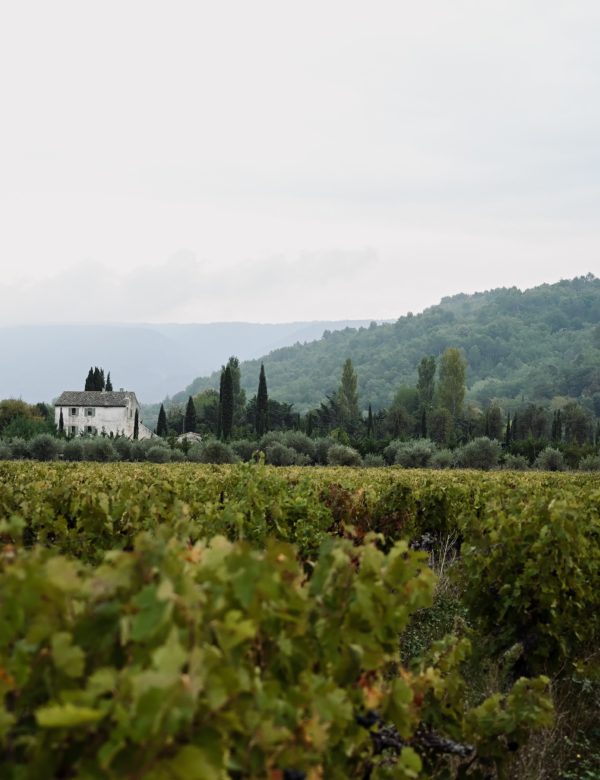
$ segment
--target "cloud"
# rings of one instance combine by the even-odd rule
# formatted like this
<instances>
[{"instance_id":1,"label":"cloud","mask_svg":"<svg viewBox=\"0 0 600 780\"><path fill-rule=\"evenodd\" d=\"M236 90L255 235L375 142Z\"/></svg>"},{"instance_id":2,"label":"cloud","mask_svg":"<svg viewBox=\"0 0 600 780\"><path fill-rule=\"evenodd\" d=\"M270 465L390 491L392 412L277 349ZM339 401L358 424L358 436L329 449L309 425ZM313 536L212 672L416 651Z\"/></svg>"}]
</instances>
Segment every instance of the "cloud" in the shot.
<instances>
[{"instance_id":1,"label":"cloud","mask_svg":"<svg viewBox=\"0 0 600 780\"><path fill-rule=\"evenodd\" d=\"M253 260L226 267L209 267L197 260L191 252L182 250L160 265L139 267L118 274L98 262L85 262L46 277L0 285L0 323L7 324L66 322L166 322L189 321L203 322L226 319L271 320L275 311L281 321L297 319L303 310L309 318L316 305L332 294L332 289L347 286L368 268L374 268L378 262L377 254L371 248L353 252L335 250L327 252L305 252L293 258L275 256ZM290 297L299 305L290 305Z\"/></svg>"}]
</instances>

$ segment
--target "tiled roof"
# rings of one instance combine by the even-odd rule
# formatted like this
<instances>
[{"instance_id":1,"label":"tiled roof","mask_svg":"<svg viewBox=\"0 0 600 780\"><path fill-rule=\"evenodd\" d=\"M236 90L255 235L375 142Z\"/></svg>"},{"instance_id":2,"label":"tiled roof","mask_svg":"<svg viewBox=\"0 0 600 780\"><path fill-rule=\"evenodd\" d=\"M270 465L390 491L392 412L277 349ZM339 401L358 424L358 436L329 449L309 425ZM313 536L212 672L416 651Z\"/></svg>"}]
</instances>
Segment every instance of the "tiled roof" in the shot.
<instances>
[{"instance_id":1,"label":"tiled roof","mask_svg":"<svg viewBox=\"0 0 600 780\"><path fill-rule=\"evenodd\" d=\"M134 392L130 391L64 391L55 402L55 406L75 406L98 407L126 407L129 400L135 403L137 400Z\"/></svg>"}]
</instances>

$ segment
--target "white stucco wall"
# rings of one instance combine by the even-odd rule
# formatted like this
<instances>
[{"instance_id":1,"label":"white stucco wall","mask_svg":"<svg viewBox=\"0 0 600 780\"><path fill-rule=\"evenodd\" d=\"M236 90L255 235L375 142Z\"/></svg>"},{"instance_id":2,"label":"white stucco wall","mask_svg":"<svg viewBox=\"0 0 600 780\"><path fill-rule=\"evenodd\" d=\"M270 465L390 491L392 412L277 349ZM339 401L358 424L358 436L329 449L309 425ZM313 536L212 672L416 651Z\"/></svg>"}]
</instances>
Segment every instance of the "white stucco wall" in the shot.
<instances>
[{"instance_id":1,"label":"white stucco wall","mask_svg":"<svg viewBox=\"0 0 600 780\"><path fill-rule=\"evenodd\" d=\"M55 424L58 429L61 408L63 412L63 420L65 433L70 436L88 433L88 426L92 426L92 433L122 435L132 438L133 434L135 415L137 403L129 401L127 407L75 407L59 406L55 407ZM93 413L90 417L86 413L86 409L92 409ZM77 414L71 415L72 409L77 409Z\"/></svg>"}]
</instances>

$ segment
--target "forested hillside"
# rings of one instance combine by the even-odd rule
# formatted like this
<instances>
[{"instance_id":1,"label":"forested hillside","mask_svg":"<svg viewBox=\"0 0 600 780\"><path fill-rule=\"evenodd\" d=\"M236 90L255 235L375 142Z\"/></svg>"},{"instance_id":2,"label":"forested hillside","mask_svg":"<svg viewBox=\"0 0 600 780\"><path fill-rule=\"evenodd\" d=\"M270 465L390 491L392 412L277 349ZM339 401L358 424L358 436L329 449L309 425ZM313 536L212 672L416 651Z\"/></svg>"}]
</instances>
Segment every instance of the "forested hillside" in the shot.
<instances>
[{"instance_id":1,"label":"forested hillside","mask_svg":"<svg viewBox=\"0 0 600 780\"><path fill-rule=\"evenodd\" d=\"M503 288L471 295L462 294L451 297L417 315L407 314L394 323L324 333L322 340L275 350L263 358L271 397L294 404L299 412L317 405L337 387L342 366L349 356L358 375L360 402L364 409L370 402L374 409L389 405L401 383L415 385L418 363L424 355L440 356L447 347L459 347L468 361L468 397L481 402L496 398L510 406L510 400L545 402L558 395L580 398L600 394L600 279L590 275L521 291L516 288ZM249 396L256 392L261 360L252 360L241 364L241 381ZM219 386L219 373L197 379L180 396L186 398L206 388Z\"/></svg>"}]
</instances>

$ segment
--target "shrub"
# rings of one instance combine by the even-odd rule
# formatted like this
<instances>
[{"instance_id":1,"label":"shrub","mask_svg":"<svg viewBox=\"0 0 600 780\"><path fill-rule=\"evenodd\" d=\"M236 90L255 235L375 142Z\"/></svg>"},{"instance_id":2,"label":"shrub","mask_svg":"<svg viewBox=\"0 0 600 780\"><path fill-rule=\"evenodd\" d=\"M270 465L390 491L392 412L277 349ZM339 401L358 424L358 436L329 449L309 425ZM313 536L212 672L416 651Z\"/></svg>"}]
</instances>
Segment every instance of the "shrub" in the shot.
<instances>
[{"instance_id":1,"label":"shrub","mask_svg":"<svg viewBox=\"0 0 600 780\"><path fill-rule=\"evenodd\" d=\"M30 457L29 443L20 437L16 437L11 439L9 446L11 450L11 457L16 460L25 459Z\"/></svg>"},{"instance_id":2,"label":"shrub","mask_svg":"<svg viewBox=\"0 0 600 780\"><path fill-rule=\"evenodd\" d=\"M281 443L276 442L266 448L265 456L268 464L276 466L284 466L301 465L303 457L293 449Z\"/></svg>"},{"instance_id":3,"label":"shrub","mask_svg":"<svg viewBox=\"0 0 600 780\"><path fill-rule=\"evenodd\" d=\"M394 462L399 465L405 468L424 468L428 466L436 448L434 444L428 439L420 439L408 442L401 442L397 445Z\"/></svg>"},{"instance_id":4,"label":"shrub","mask_svg":"<svg viewBox=\"0 0 600 780\"><path fill-rule=\"evenodd\" d=\"M102 462L109 462L117 459L117 454L112 444L108 439L101 437L96 437L83 440L83 452L84 460Z\"/></svg>"},{"instance_id":5,"label":"shrub","mask_svg":"<svg viewBox=\"0 0 600 780\"><path fill-rule=\"evenodd\" d=\"M315 461L315 443L309 436L299 431L287 431L284 436L283 443L287 446L304 455L311 461Z\"/></svg>"},{"instance_id":6,"label":"shrub","mask_svg":"<svg viewBox=\"0 0 600 780\"><path fill-rule=\"evenodd\" d=\"M59 440L49 434L39 434L30 441L29 446L31 457L37 460L44 461L48 461L55 460L63 449Z\"/></svg>"},{"instance_id":7,"label":"shrub","mask_svg":"<svg viewBox=\"0 0 600 780\"><path fill-rule=\"evenodd\" d=\"M262 436L259 442L259 449L265 453L268 446L277 443L284 443L284 434L279 431L270 431Z\"/></svg>"},{"instance_id":8,"label":"shrub","mask_svg":"<svg viewBox=\"0 0 600 780\"><path fill-rule=\"evenodd\" d=\"M393 465L396 460L396 455L399 447L406 443L397 439L390 442L388 446L383 450L383 456L387 465Z\"/></svg>"},{"instance_id":9,"label":"shrub","mask_svg":"<svg viewBox=\"0 0 600 780\"><path fill-rule=\"evenodd\" d=\"M171 453L169 449L165 447L159 445L150 448L147 453L147 457L148 461L156 463L166 463L171 461Z\"/></svg>"},{"instance_id":10,"label":"shrub","mask_svg":"<svg viewBox=\"0 0 600 780\"><path fill-rule=\"evenodd\" d=\"M147 460L147 449L143 442L135 440L130 442L130 458L132 461L141 462Z\"/></svg>"},{"instance_id":11,"label":"shrub","mask_svg":"<svg viewBox=\"0 0 600 780\"><path fill-rule=\"evenodd\" d=\"M247 439L239 439L231 442L230 447L242 461L247 462L251 461L253 453L259 449L259 445L258 442Z\"/></svg>"},{"instance_id":12,"label":"shrub","mask_svg":"<svg viewBox=\"0 0 600 780\"><path fill-rule=\"evenodd\" d=\"M362 459L359 452L351 447L340 444L331 446L328 452L328 464L334 466L358 466L362 465Z\"/></svg>"},{"instance_id":13,"label":"shrub","mask_svg":"<svg viewBox=\"0 0 600 780\"><path fill-rule=\"evenodd\" d=\"M523 471L529 469L529 464L527 459L524 455L519 455L507 454L504 459L503 464L503 469L510 470Z\"/></svg>"},{"instance_id":14,"label":"shrub","mask_svg":"<svg viewBox=\"0 0 600 780\"><path fill-rule=\"evenodd\" d=\"M0 460L10 460L12 455L10 446L4 442L0 442Z\"/></svg>"},{"instance_id":15,"label":"shrub","mask_svg":"<svg viewBox=\"0 0 600 780\"><path fill-rule=\"evenodd\" d=\"M171 462L185 462L187 459L183 451L179 449L173 449L170 454L170 458Z\"/></svg>"},{"instance_id":16,"label":"shrub","mask_svg":"<svg viewBox=\"0 0 600 780\"><path fill-rule=\"evenodd\" d=\"M84 458L84 449L82 441L76 438L66 441L63 452L65 460L72 461L82 461Z\"/></svg>"},{"instance_id":17,"label":"shrub","mask_svg":"<svg viewBox=\"0 0 600 780\"><path fill-rule=\"evenodd\" d=\"M484 470L489 470L497 466L501 449L499 444L496 440L492 440L484 436L477 438L460 448L457 453L457 461L460 467Z\"/></svg>"},{"instance_id":18,"label":"shrub","mask_svg":"<svg viewBox=\"0 0 600 780\"><path fill-rule=\"evenodd\" d=\"M363 459L363 466L371 468L384 467L386 464L383 456L371 453L367 453Z\"/></svg>"},{"instance_id":19,"label":"shrub","mask_svg":"<svg viewBox=\"0 0 600 780\"><path fill-rule=\"evenodd\" d=\"M595 455L591 454L582 458L579 463L578 468L582 471L600 471L600 455Z\"/></svg>"},{"instance_id":20,"label":"shrub","mask_svg":"<svg viewBox=\"0 0 600 780\"><path fill-rule=\"evenodd\" d=\"M538 456L534 464L534 467L540 470L551 471L562 471L566 470L563 454L557 449L550 447L546 447Z\"/></svg>"},{"instance_id":21,"label":"shrub","mask_svg":"<svg viewBox=\"0 0 600 780\"><path fill-rule=\"evenodd\" d=\"M337 443L329 437L323 437L313 440L314 446L314 462L320 465L326 465L328 462L328 452L331 447Z\"/></svg>"},{"instance_id":22,"label":"shrub","mask_svg":"<svg viewBox=\"0 0 600 780\"><path fill-rule=\"evenodd\" d=\"M188 459L194 462L217 464L235 463L237 459L235 454L231 448L223 442L216 440L209 440L209 441L194 445L190 450L188 454Z\"/></svg>"},{"instance_id":23,"label":"shrub","mask_svg":"<svg viewBox=\"0 0 600 780\"><path fill-rule=\"evenodd\" d=\"M120 460L125 461L131 460L132 456L132 444L129 439L123 436L119 436L114 440L113 444L114 448L117 453Z\"/></svg>"},{"instance_id":24,"label":"shrub","mask_svg":"<svg viewBox=\"0 0 600 780\"><path fill-rule=\"evenodd\" d=\"M444 448L436 451L432 454L429 464L430 468L441 469L451 469L455 464L456 457L454 452L449 449Z\"/></svg>"}]
</instances>

